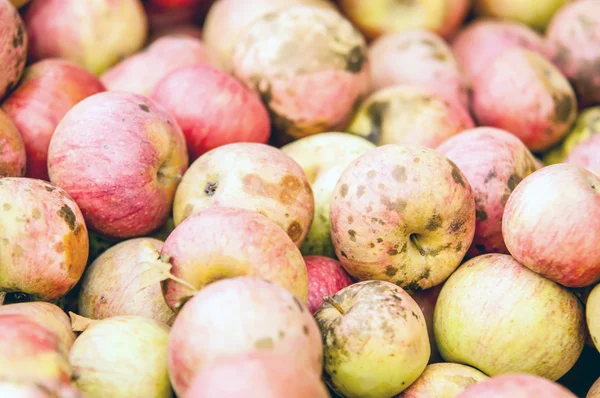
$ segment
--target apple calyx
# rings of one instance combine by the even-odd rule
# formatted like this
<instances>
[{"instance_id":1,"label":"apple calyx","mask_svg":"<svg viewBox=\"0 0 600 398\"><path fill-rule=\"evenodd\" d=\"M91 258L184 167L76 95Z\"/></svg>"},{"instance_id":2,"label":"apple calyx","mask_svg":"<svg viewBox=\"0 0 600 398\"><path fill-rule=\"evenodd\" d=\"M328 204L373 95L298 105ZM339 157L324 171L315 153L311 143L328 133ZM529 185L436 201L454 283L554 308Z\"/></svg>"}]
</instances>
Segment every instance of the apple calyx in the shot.
<instances>
[{"instance_id":1,"label":"apple calyx","mask_svg":"<svg viewBox=\"0 0 600 398\"><path fill-rule=\"evenodd\" d=\"M335 302L331 296L324 296L323 299L324 302L329 304L335 308L339 313L343 315L345 314L345 310L338 304Z\"/></svg>"},{"instance_id":2,"label":"apple calyx","mask_svg":"<svg viewBox=\"0 0 600 398\"><path fill-rule=\"evenodd\" d=\"M137 259L139 264L144 267L144 268L140 275L140 291L157 283L170 279L192 290L194 295L198 290L188 282L173 275L170 271L172 266L170 263L170 258L163 257L150 241L143 241L140 245Z\"/></svg>"},{"instance_id":3,"label":"apple calyx","mask_svg":"<svg viewBox=\"0 0 600 398\"><path fill-rule=\"evenodd\" d=\"M425 256L425 252L423 248L419 242L417 238L416 234L411 234L410 237L411 242L413 243L419 252L422 256Z\"/></svg>"},{"instance_id":4,"label":"apple calyx","mask_svg":"<svg viewBox=\"0 0 600 398\"><path fill-rule=\"evenodd\" d=\"M71 322L71 327L72 331L77 332L82 332L86 330L89 326L98 321L92 319L81 316L73 312L69 311L69 315Z\"/></svg>"}]
</instances>

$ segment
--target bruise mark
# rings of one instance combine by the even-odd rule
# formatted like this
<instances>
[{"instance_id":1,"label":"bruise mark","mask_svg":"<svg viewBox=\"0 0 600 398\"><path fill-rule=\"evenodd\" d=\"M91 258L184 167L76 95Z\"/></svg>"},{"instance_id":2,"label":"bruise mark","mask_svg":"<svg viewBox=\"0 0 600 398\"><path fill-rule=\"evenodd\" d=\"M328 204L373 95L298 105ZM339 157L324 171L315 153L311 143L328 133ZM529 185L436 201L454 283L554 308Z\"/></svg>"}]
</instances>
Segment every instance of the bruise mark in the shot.
<instances>
[{"instance_id":1,"label":"bruise mark","mask_svg":"<svg viewBox=\"0 0 600 398\"><path fill-rule=\"evenodd\" d=\"M65 248L64 244L61 240L54 245L54 250L59 254L64 252Z\"/></svg>"},{"instance_id":2,"label":"bruise mark","mask_svg":"<svg viewBox=\"0 0 600 398\"><path fill-rule=\"evenodd\" d=\"M465 186L465 182L464 180L461 172L457 165L449 159L447 159L447 160L451 167L452 168L451 173L453 180L458 184L464 187Z\"/></svg>"},{"instance_id":3,"label":"bruise mark","mask_svg":"<svg viewBox=\"0 0 600 398\"><path fill-rule=\"evenodd\" d=\"M208 196L210 196L210 197L214 195L218 187L218 182L207 182L204 189L204 193Z\"/></svg>"},{"instance_id":4,"label":"bruise mark","mask_svg":"<svg viewBox=\"0 0 600 398\"><path fill-rule=\"evenodd\" d=\"M368 244L369 248L371 248L371 249L375 247L375 243L371 242Z\"/></svg>"},{"instance_id":5,"label":"bruise mark","mask_svg":"<svg viewBox=\"0 0 600 398\"><path fill-rule=\"evenodd\" d=\"M391 256L394 256L398 254L398 250L396 249L391 249L387 251L387 254Z\"/></svg>"},{"instance_id":6,"label":"bruise mark","mask_svg":"<svg viewBox=\"0 0 600 398\"><path fill-rule=\"evenodd\" d=\"M428 221L426 228L429 231L434 231L440 228L442 224L442 219L440 215L438 214L433 214L431 218Z\"/></svg>"},{"instance_id":7,"label":"bruise mark","mask_svg":"<svg viewBox=\"0 0 600 398\"><path fill-rule=\"evenodd\" d=\"M497 177L497 174L495 170L491 170L485 178L484 181L484 183L487 183L493 179Z\"/></svg>"},{"instance_id":8,"label":"bruise mark","mask_svg":"<svg viewBox=\"0 0 600 398\"><path fill-rule=\"evenodd\" d=\"M398 198L394 201L393 202L389 199L390 198L385 196L380 199L381 204L385 206L388 211L397 211L401 212L405 210L407 206L407 202L403 199L402 198Z\"/></svg>"},{"instance_id":9,"label":"bruise mark","mask_svg":"<svg viewBox=\"0 0 600 398\"><path fill-rule=\"evenodd\" d=\"M75 214L71 208L67 205L65 203L57 212L57 213L65 222L68 226L71 231L75 231L76 227L76 218Z\"/></svg>"},{"instance_id":10,"label":"bruise mark","mask_svg":"<svg viewBox=\"0 0 600 398\"><path fill-rule=\"evenodd\" d=\"M501 204L504 208L510 196L510 194L504 194L501 198Z\"/></svg>"},{"instance_id":11,"label":"bruise mark","mask_svg":"<svg viewBox=\"0 0 600 398\"><path fill-rule=\"evenodd\" d=\"M342 198L345 198L348 192L348 185L346 184L342 184L340 191L340 194Z\"/></svg>"},{"instance_id":12,"label":"bruise mark","mask_svg":"<svg viewBox=\"0 0 600 398\"><path fill-rule=\"evenodd\" d=\"M292 241L296 242L301 236L303 232L303 228L298 220L295 220L288 226L287 231L288 236L290 237Z\"/></svg>"},{"instance_id":13,"label":"bruise mark","mask_svg":"<svg viewBox=\"0 0 600 398\"><path fill-rule=\"evenodd\" d=\"M32 211L32 217L37 220L38 219L40 219L42 215L40 209L38 208L34 208Z\"/></svg>"},{"instance_id":14,"label":"bruise mark","mask_svg":"<svg viewBox=\"0 0 600 398\"><path fill-rule=\"evenodd\" d=\"M412 316L418 321L419 319L418 315L413 311L411 311Z\"/></svg>"},{"instance_id":15,"label":"bruise mark","mask_svg":"<svg viewBox=\"0 0 600 398\"><path fill-rule=\"evenodd\" d=\"M357 198L359 198L364 195L366 189L364 185L359 185L357 189Z\"/></svg>"},{"instance_id":16,"label":"bruise mark","mask_svg":"<svg viewBox=\"0 0 600 398\"><path fill-rule=\"evenodd\" d=\"M462 228L466 221L466 220L462 218L458 218L454 220L453 220L451 224L450 223L449 231L450 233L455 234Z\"/></svg>"},{"instance_id":17,"label":"bruise mark","mask_svg":"<svg viewBox=\"0 0 600 398\"><path fill-rule=\"evenodd\" d=\"M304 325L303 328L303 333L308 336L309 334L309 329L307 325Z\"/></svg>"},{"instance_id":18,"label":"bruise mark","mask_svg":"<svg viewBox=\"0 0 600 398\"><path fill-rule=\"evenodd\" d=\"M351 241L356 242L356 231L354 230L348 230L348 234L349 236Z\"/></svg>"},{"instance_id":19,"label":"bruise mark","mask_svg":"<svg viewBox=\"0 0 600 398\"><path fill-rule=\"evenodd\" d=\"M482 222L487 220L488 218L488 216L486 212L483 207L480 207L476 209L476 218L477 220Z\"/></svg>"},{"instance_id":20,"label":"bruise mark","mask_svg":"<svg viewBox=\"0 0 600 398\"><path fill-rule=\"evenodd\" d=\"M279 333L278 334L280 339L284 339L285 337L285 332L283 330L279 330Z\"/></svg>"},{"instance_id":21,"label":"bruise mark","mask_svg":"<svg viewBox=\"0 0 600 398\"><path fill-rule=\"evenodd\" d=\"M353 217L352 216L348 216L347 220L348 224L352 224L354 221Z\"/></svg>"},{"instance_id":22,"label":"bruise mark","mask_svg":"<svg viewBox=\"0 0 600 398\"><path fill-rule=\"evenodd\" d=\"M514 173L512 174L511 174L507 182L507 186L510 192L512 192L518 184L522 181L522 177L519 175L515 173Z\"/></svg>"},{"instance_id":23,"label":"bruise mark","mask_svg":"<svg viewBox=\"0 0 600 398\"><path fill-rule=\"evenodd\" d=\"M255 341L254 346L256 349L263 350L269 350L273 348L274 346L274 342L272 338L270 337L266 337Z\"/></svg>"},{"instance_id":24,"label":"bruise mark","mask_svg":"<svg viewBox=\"0 0 600 398\"><path fill-rule=\"evenodd\" d=\"M143 104L139 104L139 108L143 111L148 113L149 111L149 107L147 105Z\"/></svg>"},{"instance_id":25,"label":"bruise mark","mask_svg":"<svg viewBox=\"0 0 600 398\"><path fill-rule=\"evenodd\" d=\"M383 241L383 239L381 238L377 238L377 243L382 243Z\"/></svg>"},{"instance_id":26,"label":"bruise mark","mask_svg":"<svg viewBox=\"0 0 600 398\"><path fill-rule=\"evenodd\" d=\"M374 178L377 174L375 170L371 170L367 173L367 177L370 178Z\"/></svg>"},{"instance_id":27,"label":"bruise mark","mask_svg":"<svg viewBox=\"0 0 600 398\"><path fill-rule=\"evenodd\" d=\"M402 166L397 165L393 170L392 172L392 176L396 181L401 183L406 181L407 180L406 169Z\"/></svg>"},{"instance_id":28,"label":"bruise mark","mask_svg":"<svg viewBox=\"0 0 600 398\"><path fill-rule=\"evenodd\" d=\"M273 183L266 181L257 174L246 174L242 181L243 185L243 191L251 195L257 195L271 198L287 205L293 203L302 186L297 177L290 175L284 176L279 183Z\"/></svg>"},{"instance_id":29,"label":"bruise mark","mask_svg":"<svg viewBox=\"0 0 600 398\"><path fill-rule=\"evenodd\" d=\"M398 268L394 267L390 265L388 265L385 270L385 274L389 277L393 277L398 272Z\"/></svg>"},{"instance_id":30,"label":"bruise mark","mask_svg":"<svg viewBox=\"0 0 600 398\"><path fill-rule=\"evenodd\" d=\"M376 144L379 142L381 135L382 131L383 119L385 114L388 110L390 106L389 102L375 101L369 105L366 111L369 118L371 122L371 130L367 138L370 141Z\"/></svg>"},{"instance_id":31,"label":"bruise mark","mask_svg":"<svg viewBox=\"0 0 600 398\"><path fill-rule=\"evenodd\" d=\"M456 252L460 252L461 251L463 246L462 247L462 242L458 242L454 249L455 249Z\"/></svg>"},{"instance_id":32,"label":"bruise mark","mask_svg":"<svg viewBox=\"0 0 600 398\"><path fill-rule=\"evenodd\" d=\"M567 122L571 113L573 109L573 105L571 97L566 94L564 94L554 98L554 109L556 116L557 120L563 122Z\"/></svg>"},{"instance_id":33,"label":"bruise mark","mask_svg":"<svg viewBox=\"0 0 600 398\"><path fill-rule=\"evenodd\" d=\"M348 55L346 65L346 70L352 73L358 73L361 71L366 59L363 48L360 46L355 46Z\"/></svg>"}]
</instances>

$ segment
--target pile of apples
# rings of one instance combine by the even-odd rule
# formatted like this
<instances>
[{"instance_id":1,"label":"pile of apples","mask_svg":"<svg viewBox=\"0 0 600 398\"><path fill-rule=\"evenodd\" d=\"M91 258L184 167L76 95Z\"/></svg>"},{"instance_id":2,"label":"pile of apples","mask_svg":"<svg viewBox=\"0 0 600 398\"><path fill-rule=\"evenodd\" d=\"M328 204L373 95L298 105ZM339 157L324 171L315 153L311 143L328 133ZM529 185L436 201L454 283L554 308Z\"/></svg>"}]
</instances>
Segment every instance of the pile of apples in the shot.
<instances>
[{"instance_id":1,"label":"pile of apples","mask_svg":"<svg viewBox=\"0 0 600 398\"><path fill-rule=\"evenodd\" d=\"M600 0L145 0L0 0L0 398L169 398L489 398L600 398L600 15Z\"/></svg>"}]
</instances>

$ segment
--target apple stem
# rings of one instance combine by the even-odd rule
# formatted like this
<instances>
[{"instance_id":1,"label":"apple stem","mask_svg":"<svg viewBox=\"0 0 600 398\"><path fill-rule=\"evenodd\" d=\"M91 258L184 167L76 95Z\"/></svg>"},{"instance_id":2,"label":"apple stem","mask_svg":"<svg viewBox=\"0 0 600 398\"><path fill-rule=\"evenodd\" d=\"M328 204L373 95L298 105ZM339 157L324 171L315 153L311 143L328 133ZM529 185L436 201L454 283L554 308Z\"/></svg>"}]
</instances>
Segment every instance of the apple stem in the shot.
<instances>
[{"instance_id":1,"label":"apple stem","mask_svg":"<svg viewBox=\"0 0 600 398\"><path fill-rule=\"evenodd\" d=\"M423 248L420 244L417 238L416 234L412 234L411 233L410 238L412 242L416 247L422 256L425 256L425 252Z\"/></svg>"},{"instance_id":2,"label":"apple stem","mask_svg":"<svg viewBox=\"0 0 600 398\"><path fill-rule=\"evenodd\" d=\"M344 315L345 313L344 309L338 304L334 301L332 297L328 296L324 296L326 297L323 297L324 302L328 303L329 304L335 308L340 314Z\"/></svg>"},{"instance_id":3,"label":"apple stem","mask_svg":"<svg viewBox=\"0 0 600 398\"><path fill-rule=\"evenodd\" d=\"M2 306L4 302L6 296L6 292L0 292L0 306Z\"/></svg>"}]
</instances>

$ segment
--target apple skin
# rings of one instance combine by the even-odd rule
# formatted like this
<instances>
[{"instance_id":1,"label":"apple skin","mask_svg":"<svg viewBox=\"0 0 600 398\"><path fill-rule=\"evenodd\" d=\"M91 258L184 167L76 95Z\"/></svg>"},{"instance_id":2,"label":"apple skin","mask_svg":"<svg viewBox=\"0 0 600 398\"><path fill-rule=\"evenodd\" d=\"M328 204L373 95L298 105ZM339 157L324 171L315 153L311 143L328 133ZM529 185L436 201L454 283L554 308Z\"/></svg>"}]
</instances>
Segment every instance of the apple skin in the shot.
<instances>
[{"instance_id":1,"label":"apple skin","mask_svg":"<svg viewBox=\"0 0 600 398\"><path fill-rule=\"evenodd\" d=\"M281 227L298 247L302 245L310 229L314 213L314 197L308 178L300 166L290 157L277 148L258 143L232 143L213 149L194 161L183 177L175 195L173 210L175 224L179 225L183 220L208 208L223 207L234 207L255 211L264 215Z\"/></svg>"},{"instance_id":2,"label":"apple skin","mask_svg":"<svg viewBox=\"0 0 600 398\"><path fill-rule=\"evenodd\" d=\"M14 398L53 398L57 397L64 398L86 398L74 387L67 385L59 385L55 387L45 386L41 386L34 383L23 383L7 381L0 381L0 396Z\"/></svg>"},{"instance_id":3,"label":"apple skin","mask_svg":"<svg viewBox=\"0 0 600 398\"><path fill-rule=\"evenodd\" d=\"M190 161L194 161L204 153L221 146L237 142L253 142L267 144L271 131L269 115L259 96L231 76L212 67L200 65L182 67L165 76L154 88L151 98L162 104L176 119L186 138Z\"/></svg>"},{"instance_id":4,"label":"apple skin","mask_svg":"<svg viewBox=\"0 0 600 398\"><path fill-rule=\"evenodd\" d=\"M338 261L327 257L319 256L305 256L304 259L306 264L308 275L309 286L308 309L313 315L323 303L323 297L333 295L344 288L354 283L353 279L350 277Z\"/></svg>"},{"instance_id":5,"label":"apple skin","mask_svg":"<svg viewBox=\"0 0 600 398\"><path fill-rule=\"evenodd\" d=\"M600 158L597 153L600 153L600 135L594 135L584 142L575 147L567 157L564 162L567 163L577 165L585 168L600 178Z\"/></svg>"},{"instance_id":6,"label":"apple skin","mask_svg":"<svg viewBox=\"0 0 600 398\"><path fill-rule=\"evenodd\" d=\"M497 376L470 386L455 398L504 398L508 397L513 398L528 398L533 397L556 398L576 398L576 396L563 386L559 384L542 377L525 373L515 373Z\"/></svg>"},{"instance_id":7,"label":"apple skin","mask_svg":"<svg viewBox=\"0 0 600 398\"><path fill-rule=\"evenodd\" d=\"M412 293L411 296L413 299L419 306L422 312L426 322L430 345L430 350L431 352L429 360L429 364L438 363L443 361L438 350L434 335L433 322L434 311L437 300L442 287L443 287L443 283L434 287L424 290Z\"/></svg>"},{"instance_id":8,"label":"apple skin","mask_svg":"<svg viewBox=\"0 0 600 398\"><path fill-rule=\"evenodd\" d=\"M19 13L9 0L0 0L0 65L4 65L0 70L0 100L17 85L21 77L27 61L28 37L24 23Z\"/></svg>"},{"instance_id":9,"label":"apple skin","mask_svg":"<svg viewBox=\"0 0 600 398\"><path fill-rule=\"evenodd\" d=\"M567 80L557 68L541 55L523 48L513 48L505 51L491 62L476 78L473 85L473 111L480 125L504 129L516 135L533 151L544 151L560 141L567 133L576 116L577 108L575 93Z\"/></svg>"},{"instance_id":10,"label":"apple skin","mask_svg":"<svg viewBox=\"0 0 600 398\"><path fill-rule=\"evenodd\" d=\"M222 207L209 209L187 219L177 227L166 240L160 253L160 259L171 266L171 274L200 289L216 280L240 276L253 276L268 280L287 289L305 305L308 300L308 275L304 260L299 250L284 231L266 217L256 212L243 209ZM176 312L196 292L182 284L172 280L164 280L161 285L167 305Z\"/></svg>"},{"instance_id":11,"label":"apple skin","mask_svg":"<svg viewBox=\"0 0 600 398\"><path fill-rule=\"evenodd\" d=\"M333 241L338 259L351 276L360 281L376 279L392 282L411 292L430 288L443 282L460 264L473 239L475 228L475 206L471 187L459 168L443 155L430 148L392 144L379 147L356 159L344 172L337 184L332 197L330 217Z\"/></svg>"},{"instance_id":12,"label":"apple skin","mask_svg":"<svg viewBox=\"0 0 600 398\"><path fill-rule=\"evenodd\" d=\"M150 96L158 82L172 72L183 67L201 64L219 67L219 61L213 50L209 48L199 39L190 36L172 35L159 38L143 50L123 60L102 74L101 79L109 91L126 91L147 96Z\"/></svg>"},{"instance_id":13,"label":"apple skin","mask_svg":"<svg viewBox=\"0 0 600 398\"><path fill-rule=\"evenodd\" d=\"M586 398L599 398L600 396L600 378L596 380L588 392Z\"/></svg>"},{"instance_id":14,"label":"apple skin","mask_svg":"<svg viewBox=\"0 0 600 398\"><path fill-rule=\"evenodd\" d=\"M523 23L538 31L544 31L554 15L559 9L574 0L547 0L542 3L537 0L528 0L524 1L518 0L473 0L474 9L477 17L488 17L503 20L508 20Z\"/></svg>"},{"instance_id":15,"label":"apple skin","mask_svg":"<svg viewBox=\"0 0 600 398\"><path fill-rule=\"evenodd\" d=\"M175 320L170 334L168 350L169 356L169 372L174 390L178 396L184 396L194 377L200 370L208 368L217 360L242 354L265 351L284 355L300 367L312 371L316 376L320 376L322 371L323 348L319 329L313 317L304 304L300 303L296 297L279 285L253 277L235 277L214 282L201 290L187 302Z\"/></svg>"},{"instance_id":16,"label":"apple skin","mask_svg":"<svg viewBox=\"0 0 600 398\"><path fill-rule=\"evenodd\" d=\"M504 240L511 255L522 264L547 278L567 287L581 287L590 285L600 280L600 253L597 249L598 239L595 232L600 230L600 177L581 167L569 164L558 164L545 167L532 174L520 183L510 196L504 211L502 228ZM571 248L577 248L577 256L573 255Z\"/></svg>"},{"instance_id":17,"label":"apple skin","mask_svg":"<svg viewBox=\"0 0 600 398\"><path fill-rule=\"evenodd\" d=\"M416 29L382 36L372 42L369 48L369 58L371 69L372 88L376 90L395 85L411 85L429 90L441 97L461 103L465 107L469 107L469 99L466 81L448 44L439 36L432 32L422 29Z\"/></svg>"},{"instance_id":18,"label":"apple skin","mask_svg":"<svg viewBox=\"0 0 600 398\"><path fill-rule=\"evenodd\" d=\"M72 107L85 98L97 93L105 91L103 84L92 74L85 69L69 61L54 58L40 61L29 66L25 71L23 79L17 87L3 103L2 108L14 122L23 139L27 155L27 177L45 180L49 180L47 162L48 147L52 136L59 122Z\"/></svg>"},{"instance_id":19,"label":"apple skin","mask_svg":"<svg viewBox=\"0 0 600 398\"><path fill-rule=\"evenodd\" d=\"M585 324L582 304L572 292L528 269L506 254L486 254L474 258L461 265L444 284L435 307L434 316L434 329L437 345L443 359L448 362L460 363L475 367L490 376L516 372L524 372L556 380L563 376L576 362L583 349ZM544 321L550 318L555 319L551 326Z\"/></svg>"},{"instance_id":20,"label":"apple skin","mask_svg":"<svg viewBox=\"0 0 600 398\"><path fill-rule=\"evenodd\" d=\"M167 347L170 329L165 323L139 316L117 316L92 322L75 341L69 353L69 358L73 371L74 384L89 398L112 397L116 398L136 396L158 398L169 398L173 396L170 386L167 365Z\"/></svg>"},{"instance_id":21,"label":"apple skin","mask_svg":"<svg viewBox=\"0 0 600 398\"><path fill-rule=\"evenodd\" d=\"M69 111L59 124L51 140L48 155L48 165L50 180L70 193L79 205L90 229L110 237L127 238L146 235L161 226L168 218L175 191L181 177L188 167L188 158L184 136L176 122L161 105L141 95L123 92L104 92L89 97L80 102Z\"/></svg>"},{"instance_id":22,"label":"apple skin","mask_svg":"<svg viewBox=\"0 0 600 398\"><path fill-rule=\"evenodd\" d=\"M539 168L532 154L524 144L515 136L501 129L482 127L467 130L447 140L436 149L454 162L464 174L473 189L476 208L476 223L475 236L466 257L471 258L481 254L494 252L508 254L502 235L502 219L506 203L510 195L518 184L526 177Z\"/></svg>"},{"instance_id":23,"label":"apple skin","mask_svg":"<svg viewBox=\"0 0 600 398\"><path fill-rule=\"evenodd\" d=\"M375 148L374 144L360 137L340 132L326 132L302 138L283 146L281 150L293 159L301 166L308 178L312 187L315 204L314 217L306 239L301 247L303 255L315 255L335 258L335 251L331 240L330 223L329 217L331 196L339 178L347 166L358 157Z\"/></svg>"},{"instance_id":24,"label":"apple skin","mask_svg":"<svg viewBox=\"0 0 600 398\"><path fill-rule=\"evenodd\" d=\"M471 385L488 379L488 376L476 369L465 365L454 363L435 363L427 366L421 376L410 386L395 398L422 398L426 397L445 398L454 398Z\"/></svg>"},{"instance_id":25,"label":"apple skin","mask_svg":"<svg viewBox=\"0 0 600 398\"><path fill-rule=\"evenodd\" d=\"M435 148L447 139L466 129L476 127L466 108L454 101L447 100L424 88L404 85L396 85L378 90L361 103L346 131L361 136L378 145L396 144L425 146L431 148Z\"/></svg>"},{"instance_id":26,"label":"apple skin","mask_svg":"<svg viewBox=\"0 0 600 398\"><path fill-rule=\"evenodd\" d=\"M331 398L325 386L318 376L311 370L300 366L286 356L265 351L260 351L221 359L196 374L187 392L186 397L192 397L246 398L277 398L281 397L292 398Z\"/></svg>"},{"instance_id":27,"label":"apple skin","mask_svg":"<svg viewBox=\"0 0 600 398\"><path fill-rule=\"evenodd\" d=\"M0 237L3 243L0 255L0 292L18 292L28 295L32 300L47 301L55 301L62 297L72 289L79 280L86 265L88 253L88 233L81 211L71 197L63 190L44 181L26 178L9 177L0 179L0 201L2 208L0 215ZM40 245L40 240L45 241L44 245Z\"/></svg>"},{"instance_id":28,"label":"apple skin","mask_svg":"<svg viewBox=\"0 0 600 398\"><path fill-rule=\"evenodd\" d=\"M121 58L132 54L142 48L148 33L148 23L141 0L100 0L83 3L79 0L34 0L23 15L29 38L28 54L31 60L36 61L46 58L63 58L71 61L98 75L118 62Z\"/></svg>"},{"instance_id":29,"label":"apple skin","mask_svg":"<svg viewBox=\"0 0 600 398\"><path fill-rule=\"evenodd\" d=\"M20 133L11 119L0 108L0 146L1 150L0 157L0 178L7 177L21 177L25 176L27 159L24 142Z\"/></svg>"},{"instance_id":30,"label":"apple skin","mask_svg":"<svg viewBox=\"0 0 600 398\"><path fill-rule=\"evenodd\" d=\"M159 283L141 289L141 275L144 270L141 243L147 241L159 252L164 242L151 238L137 238L118 243L100 255L87 269L81 283L81 288L78 301L78 310L80 315L94 319L102 319L124 315L134 315L147 317L171 325L175 317L175 313L167 306Z\"/></svg>"},{"instance_id":31,"label":"apple skin","mask_svg":"<svg viewBox=\"0 0 600 398\"><path fill-rule=\"evenodd\" d=\"M425 319L416 302L401 288L391 283L382 281L365 281L348 286L327 300L314 316L323 335L325 380L335 392L349 398L384 398L393 396L401 392L416 380L426 367L430 354L429 341Z\"/></svg>"},{"instance_id":32,"label":"apple skin","mask_svg":"<svg viewBox=\"0 0 600 398\"><path fill-rule=\"evenodd\" d=\"M591 291L587 299L586 306L586 318L588 330L592 341L597 350L600 351L600 285L596 285Z\"/></svg>"}]
</instances>

